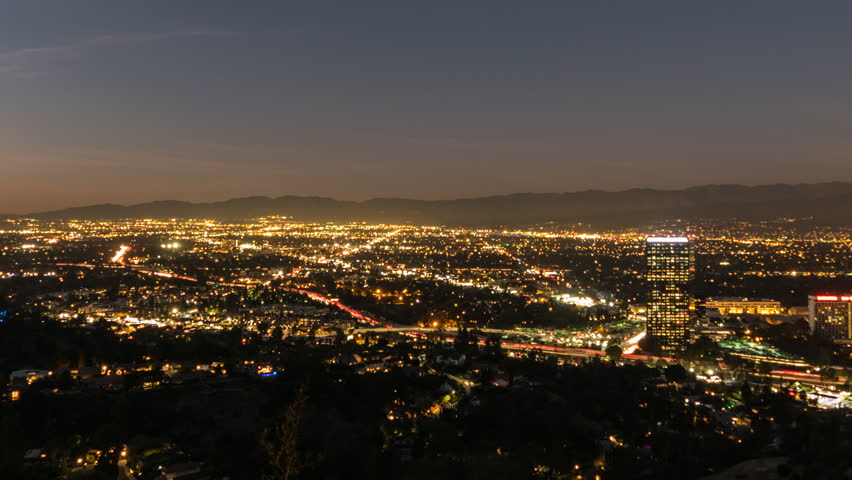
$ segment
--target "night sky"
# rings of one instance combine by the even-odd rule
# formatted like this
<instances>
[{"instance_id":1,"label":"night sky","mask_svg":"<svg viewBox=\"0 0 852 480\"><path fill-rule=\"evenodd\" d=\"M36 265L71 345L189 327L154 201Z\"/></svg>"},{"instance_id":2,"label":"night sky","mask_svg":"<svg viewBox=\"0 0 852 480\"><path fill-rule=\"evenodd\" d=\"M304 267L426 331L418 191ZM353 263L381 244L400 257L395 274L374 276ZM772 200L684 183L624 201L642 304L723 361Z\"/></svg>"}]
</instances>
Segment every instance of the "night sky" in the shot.
<instances>
[{"instance_id":1,"label":"night sky","mask_svg":"<svg viewBox=\"0 0 852 480\"><path fill-rule=\"evenodd\" d=\"M289 2L0 0L0 213L17 213L104 202L127 203L167 199L204 201L251 195L317 195L356 200L382 196L434 199L521 192L545 192L642 187L673 188L712 183L761 184L783 182L852 181L852 1L535 1L391 1Z\"/></svg>"}]
</instances>

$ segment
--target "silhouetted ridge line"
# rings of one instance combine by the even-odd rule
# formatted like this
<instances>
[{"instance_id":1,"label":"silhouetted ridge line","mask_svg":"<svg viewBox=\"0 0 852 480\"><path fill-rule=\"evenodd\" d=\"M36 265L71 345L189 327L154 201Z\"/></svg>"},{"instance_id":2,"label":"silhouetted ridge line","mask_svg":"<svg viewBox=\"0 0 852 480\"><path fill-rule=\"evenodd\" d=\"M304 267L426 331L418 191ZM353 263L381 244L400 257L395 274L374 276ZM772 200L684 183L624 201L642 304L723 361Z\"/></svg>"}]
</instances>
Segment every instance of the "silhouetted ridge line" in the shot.
<instances>
[{"instance_id":1,"label":"silhouetted ridge line","mask_svg":"<svg viewBox=\"0 0 852 480\"><path fill-rule=\"evenodd\" d=\"M159 201L127 206L104 204L32 214L28 217L50 219L191 218L216 218L233 220L275 215L287 216L306 221L355 221L459 225L528 224L546 222L587 222L605 225L630 225L671 218L736 218L753 221L783 217L812 217L816 222L840 225L852 225L852 183L835 182L812 184L781 184L757 186L727 185L708 185L676 190L634 189L619 191L590 190L566 193L522 193L450 200L423 200L392 198L376 198L359 202L312 196L283 196L275 198L260 196L237 198L218 202L196 203L177 201Z\"/></svg>"}]
</instances>

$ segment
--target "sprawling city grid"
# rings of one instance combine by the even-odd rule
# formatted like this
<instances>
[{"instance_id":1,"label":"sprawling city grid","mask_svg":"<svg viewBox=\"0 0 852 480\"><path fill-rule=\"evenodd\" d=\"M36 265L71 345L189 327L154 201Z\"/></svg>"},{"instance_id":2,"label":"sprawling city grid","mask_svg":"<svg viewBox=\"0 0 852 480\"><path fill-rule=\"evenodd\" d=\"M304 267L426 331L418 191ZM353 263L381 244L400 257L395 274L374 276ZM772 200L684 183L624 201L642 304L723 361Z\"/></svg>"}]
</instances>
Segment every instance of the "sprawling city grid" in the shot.
<instances>
[{"instance_id":1,"label":"sprawling city grid","mask_svg":"<svg viewBox=\"0 0 852 480\"><path fill-rule=\"evenodd\" d=\"M852 229L822 227L804 218L756 222L675 220L641 227L601 229L581 224L478 229L440 226L304 223L283 216L231 222L211 219L92 221L5 220L0 223L0 372L3 378L0 429L2 478L216 479L297 478L538 478L542 479L697 478L847 478L852 427Z\"/></svg>"}]
</instances>

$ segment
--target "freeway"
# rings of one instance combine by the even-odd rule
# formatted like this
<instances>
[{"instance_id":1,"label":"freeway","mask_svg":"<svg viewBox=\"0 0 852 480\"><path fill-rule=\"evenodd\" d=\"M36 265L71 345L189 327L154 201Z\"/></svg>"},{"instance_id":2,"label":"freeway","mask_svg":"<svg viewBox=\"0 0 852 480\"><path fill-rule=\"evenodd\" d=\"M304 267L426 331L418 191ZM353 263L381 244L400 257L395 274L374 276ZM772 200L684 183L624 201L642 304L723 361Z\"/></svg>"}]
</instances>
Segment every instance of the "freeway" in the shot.
<instances>
[{"instance_id":1,"label":"freeway","mask_svg":"<svg viewBox=\"0 0 852 480\"><path fill-rule=\"evenodd\" d=\"M845 380L825 378L817 374L813 374L809 373L792 370L773 370L767 374L752 372L750 376L766 379L771 383L784 383L797 382L804 384L825 387L839 387L845 385Z\"/></svg>"},{"instance_id":2,"label":"freeway","mask_svg":"<svg viewBox=\"0 0 852 480\"><path fill-rule=\"evenodd\" d=\"M505 350L516 351L533 352L581 359L602 358L606 356L605 352L598 350L574 347L568 347L553 345L502 341L501 346ZM442 333L446 335L445 340L453 341L458 329L441 329L430 327L400 326L390 328L377 327L356 329L355 332L394 333L421 335L429 333ZM516 335L524 333L514 330L492 329L484 329L470 332L474 334L481 334L479 340L480 345L485 343L484 335L499 335L501 338L506 335ZM635 354L623 354L622 358L627 360L644 361L654 361L661 360L668 363L676 360L669 357L657 357Z\"/></svg>"},{"instance_id":3,"label":"freeway","mask_svg":"<svg viewBox=\"0 0 852 480\"><path fill-rule=\"evenodd\" d=\"M404 326L391 322L381 322L370 315L347 306L337 300L328 297L319 293L297 288L279 286L274 288L286 291L302 294L317 302L332 306L349 314L356 319L365 323L378 327L384 326L385 330ZM135 265L113 264L90 264L56 263L56 266L70 267L91 268L99 267L103 268L124 269L146 275L187 281L201 284L201 280L197 278ZM264 283L258 282L249 283L243 282L223 282L208 280L204 284L240 288L247 288L257 286L268 286L272 283L268 281Z\"/></svg>"},{"instance_id":4,"label":"freeway","mask_svg":"<svg viewBox=\"0 0 852 480\"><path fill-rule=\"evenodd\" d=\"M435 332L441 332L448 335L447 340L452 341L457 333L456 329L445 330L429 327L415 327L379 320L368 314L345 305L339 301L316 292L296 288L280 286L275 288L302 294L315 301L332 306L347 313L356 319L372 326L355 330L359 332L375 332L411 334L423 334ZM601 358L605 356L604 352L591 349L543 344L536 344L512 341L501 343L501 347L507 350L539 353L581 359ZM98 266L108 268L123 268L140 274L200 283L201 279L135 265L111 264L100 265L57 263L57 266L73 266L91 268ZM269 286L272 282L220 282L207 280L204 284L245 288L264 285ZM498 329L485 329L476 331L485 334L478 339L481 344L485 343L484 335L499 335L501 338L508 335L524 335L522 331ZM626 360L671 362L675 360L667 357L656 357L626 353L621 356Z\"/></svg>"}]
</instances>

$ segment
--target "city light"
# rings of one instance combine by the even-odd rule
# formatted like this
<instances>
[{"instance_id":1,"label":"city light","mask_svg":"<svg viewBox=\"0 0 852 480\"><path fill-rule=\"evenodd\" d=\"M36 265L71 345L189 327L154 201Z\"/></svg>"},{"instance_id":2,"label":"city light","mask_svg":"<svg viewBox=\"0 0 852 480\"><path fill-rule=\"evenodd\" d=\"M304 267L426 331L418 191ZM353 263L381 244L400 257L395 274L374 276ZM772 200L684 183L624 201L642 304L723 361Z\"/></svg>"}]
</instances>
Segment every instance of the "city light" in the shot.
<instances>
[{"instance_id":1,"label":"city light","mask_svg":"<svg viewBox=\"0 0 852 480\"><path fill-rule=\"evenodd\" d=\"M0 478L153 480L427 478L550 480L852 478L852 150L851 2L736 2L736 9L708 1L646 6L638 2L423 2L414 9L405 2L174 2L17 2L0 11L0 157L0 456Z\"/></svg>"},{"instance_id":2,"label":"city light","mask_svg":"<svg viewBox=\"0 0 852 480\"><path fill-rule=\"evenodd\" d=\"M745 240L729 232L724 239L702 239L693 244L684 237L646 237L631 231L581 235L570 229L499 231L484 229L357 224L307 223L263 218L233 223L197 220L31 223L11 247L24 262L41 253L55 262L1 272L0 278L29 278L46 283L72 278L114 281L111 292L100 289L59 290L30 301L43 307L45 318L66 328L100 328L131 346L160 337L181 346L216 338L222 347L205 352L213 358L193 359L192 377L243 382L298 376L278 353L283 348L315 349L333 369L341 386L355 376L387 374L400 367L427 377L452 365L452 376L435 401L415 413L393 402L393 423L442 413L479 387L480 375L468 369L493 361L482 352L513 358L545 359L581 370L590 359L615 360L615 366L644 363L654 371L676 362L688 367L688 381L698 380L697 393L686 398L677 389L665 390L657 372L649 388L692 408L714 408L706 397L737 390L744 375L798 382L803 388L834 387L834 393L794 392L795 400L822 409L841 408L850 403L841 388L844 380L829 380L803 359L773 347L769 333L761 322L730 323L729 317L752 315L771 325L787 320L792 311L809 314L804 305L793 308L771 298L741 298L720 296L752 272L764 272L763 258L775 258L791 250L794 260L827 248L817 240L794 249L790 242ZM152 390L193 380L178 361L154 361L148 347L135 363L99 362L96 380L73 377L90 388L124 389L114 378L139 379L133 388ZM833 308L852 299L852 295L823 293L810 297L817 307L814 334L844 332L821 328L820 318L837 319ZM53 377L48 371L27 371L3 399L28 399L21 391ZM698 303L707 309L693 309L691 282L698 271L707 279L703 289L716 295ZM522 388L495 365L498 375L486 385L496 389L541 388L537 378ZM118 241L128 242L106 261L80 256L99 241L108 250ZM773 265L781 279L807 278L800 264ZM704 348L718 348L721 354L683 353L702 335L711 339ZM243 349L247 364L215 356L226 354L224 347ZM181 248L179 257L146 247L152 238L167 251ZM766 372L752 366L756 361L791 370ZM738 411L736 425L746 427L755 415ZM22 252L16 248L22 239L40 247ZM85 454L80 468L96 463L97 454ZM831 250L831 260L846 258L841 247ZM724 269L716 268L721 258L737 258ZM64 239L50 246L39 239L50 236ZM747 366L735 370L727 357ZM127 261L130 245L135 245L132 262ZM723 430L741 441L740 432ZM642 342L654 332L656 342ZM163 237L184 239L161 243ZM460 358L461 351L477 363Z\"/></svg>"},{"instance_id":3,"label":"city light","mask_svg":"<svg viewBox=\"0 0 852 480\"><path fill-rule=\"evenodd\" d=\"M114 256L111 258L111 262L116 263L121 263L123 262L123 258L125 255L130 249L130 248L131 247L122 245Z\"/></svg>"},{"instance_id":4,"label":"city light","mask_svg":"<svg viewBox=\"0 0 852 480\"><path fill-rule=\"evenodd\" d=\"M688 243L689 239L686 237L647 237L646 241L650 243Z\"/></svg>"},{"instance_id":5,"label":"city light","mask_svg":"<svg viewBox=\"0 0 852 480\"><path fill-rule=\"evenodd\" d=\"M852 294L848 295L844 295L840 296L836 295L818 295L814 297L818 301L832 302L839 301L852 301Z\"/></svg>"}]
</instances>

